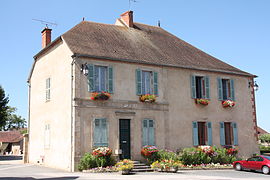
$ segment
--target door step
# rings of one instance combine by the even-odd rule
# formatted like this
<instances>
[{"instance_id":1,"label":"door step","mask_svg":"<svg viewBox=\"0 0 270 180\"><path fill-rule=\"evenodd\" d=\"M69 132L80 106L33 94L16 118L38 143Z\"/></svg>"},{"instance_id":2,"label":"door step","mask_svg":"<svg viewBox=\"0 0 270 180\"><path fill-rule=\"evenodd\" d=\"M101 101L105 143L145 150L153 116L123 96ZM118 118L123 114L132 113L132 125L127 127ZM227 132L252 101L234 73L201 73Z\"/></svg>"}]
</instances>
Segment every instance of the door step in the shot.
<instances>
[{"instance_id":1,"label":"door step","mask_svg":"<svg viewBox=\"0 0 270 180\"><path fill-rule=\"evenodd\" d=\"M152 170L151 167L145 164L140 162L141 161L133 161L134 163L134 167L132 171L133 172L153 172L153 168Z\"/></svg>"}]
</instances>

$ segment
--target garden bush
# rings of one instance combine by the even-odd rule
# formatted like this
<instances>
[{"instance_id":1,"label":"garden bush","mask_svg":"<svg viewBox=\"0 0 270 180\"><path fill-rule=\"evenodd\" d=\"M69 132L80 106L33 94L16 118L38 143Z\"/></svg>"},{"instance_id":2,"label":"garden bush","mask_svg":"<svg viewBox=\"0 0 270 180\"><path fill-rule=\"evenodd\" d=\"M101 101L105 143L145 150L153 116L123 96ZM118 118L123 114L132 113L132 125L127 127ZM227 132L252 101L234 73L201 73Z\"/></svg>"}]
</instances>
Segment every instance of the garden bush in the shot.
<instances>
[{"instance_id":1,"label":"garden bush","mask_svg":"<svg viewBox=\"0 0 270 180\"><path fill-rule=\"evenodd\" d=\"M262 146L262 145L258 148L260 148L260 151L270 152L270 146Z\"/></svg>"},{"instance_id":2,"label":"garden bush","mask_svg":"<svg viewBox=\"0 0 270 180\"><path fill-rule=\"evenodd\" d=\"M159 161L164 160L172 160L176 161L179 160L179 156L174 152L169 150L159 150L157 154L157 158Z\"/></svg>"},{"instance_id":3,"label":"garden bush","mask_svg":"<svg viewBox=\"0 0 270 180\"><path fill-rule=\"evenodd\" d=\"M79 171L80 171L93 168L97 167L97 165L95 157L90 153L84 153L86 154L82 157L78 166Z\"/></svg>"},{"instance_id":4,"label":"garden bush","mask_svg":"<svg viewBox=\"0 0 270 180\"><path fill-rule=\"evenodd\" d=\"M265 143L270 143L270 134L263 134L259 136L259 139L262 143L267 142Z\"/></svg>"}]
</instances>

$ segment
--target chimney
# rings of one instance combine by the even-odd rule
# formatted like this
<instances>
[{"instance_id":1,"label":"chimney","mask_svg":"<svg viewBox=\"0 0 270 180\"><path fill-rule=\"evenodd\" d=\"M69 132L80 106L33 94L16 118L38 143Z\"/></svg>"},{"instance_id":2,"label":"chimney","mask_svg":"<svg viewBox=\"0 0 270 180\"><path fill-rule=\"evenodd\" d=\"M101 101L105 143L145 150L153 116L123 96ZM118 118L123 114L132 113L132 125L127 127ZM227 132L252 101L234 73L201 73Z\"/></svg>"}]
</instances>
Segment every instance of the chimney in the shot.
<instances>
[{"instance_id":1,"label":"chimney","mask_svg":"<svg viewBox=\"0 0 270 180\"><path fill-rule=\"evenodd\" d=\"M133 27L133 11L128 11L120 15L122 21L129 27Z\"/></svg>"},{"instance_id":2,"label":"chimney","mask_svg":"<svg viewBox=\"0 0 270 180\"><path fill-rule=\"evenodd\" d=\"M42 32L42 48L45 48L51 41L51 31L53 30L46 27L42 30L41 34Z\"/></svg>"}]
</instances>

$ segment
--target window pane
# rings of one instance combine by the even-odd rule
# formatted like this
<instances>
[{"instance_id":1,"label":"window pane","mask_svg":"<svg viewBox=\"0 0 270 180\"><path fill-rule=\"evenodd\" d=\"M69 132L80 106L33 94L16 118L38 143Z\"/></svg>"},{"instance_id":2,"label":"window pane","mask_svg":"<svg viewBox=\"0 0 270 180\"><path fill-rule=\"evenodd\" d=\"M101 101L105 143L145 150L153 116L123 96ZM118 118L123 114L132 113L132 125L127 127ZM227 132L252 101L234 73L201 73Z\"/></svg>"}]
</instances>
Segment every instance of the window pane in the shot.
<instances>
[{"instance_id":1,"label":"window pane","mask_svg":"<svg viewBox=\"0 0 270 180\"><path fill-rule=\"evenodd\" d=\"M154 127L153 122L153 120L149 120L149 127Z\"/></svg>"},{"instance_id":2,"label":"window pane","mask_svg":"<svg viewBox=\"0 0 270 180\"><path fill-rule=\"evenodd\" d=\"M95 79L95 90L96 92L107 91L107 67L101 66L95 66L94 81Z\"/></svg>"},{"instance_id":3,"label":"window pane","mask_svg":"<svg viewBox=\"0 0 270 180\"><path fill-rule=\"evenodd\" d=\"M232 138L231 131L232 131L231 127L231 123L227 122L225 124L224 122L225 128L225 144L228 145L232 145Z\"/></svg>"},{"instance_id":4,"label":"window pane","mask_svg":"<svg viewBox=\"0 0 270 180\"><path fill-rule=\"evenodd\" d=\"M196 98L202 98L202 91L203 93L202 88L202 77L200 77L196 76Z\"/></svg>"},{"instance_id":5,"label":"window pane","mask_svg":"<svg viewBox=\"0 0 270 180\"><path fill-rule=\"evenodd\" d=\"M206 129L205 122L198 122L198 133L199 145L206 145Z\"/></svg>"},{"instance_id":6,"label":"window pane","mask_svg":"<svg viewBox=\"0 0 270 180\"><path fill-rule=\"evenodd\" d=\"M151 84L152 73L149 71L142 71L142 94L152 94L152 84L151 86L152 82Z\"/></svg>"},{"instance_id":7,"label":"window pane","mask_svg":"<svg viewBox=\"0 0 270 180\"><path fill-rule=\"evenodd\" d=\"M223 100L227 100L228 98L228 80L226 79L222 79L222 88L223 96Z\"/></svg>"}]
</instances>

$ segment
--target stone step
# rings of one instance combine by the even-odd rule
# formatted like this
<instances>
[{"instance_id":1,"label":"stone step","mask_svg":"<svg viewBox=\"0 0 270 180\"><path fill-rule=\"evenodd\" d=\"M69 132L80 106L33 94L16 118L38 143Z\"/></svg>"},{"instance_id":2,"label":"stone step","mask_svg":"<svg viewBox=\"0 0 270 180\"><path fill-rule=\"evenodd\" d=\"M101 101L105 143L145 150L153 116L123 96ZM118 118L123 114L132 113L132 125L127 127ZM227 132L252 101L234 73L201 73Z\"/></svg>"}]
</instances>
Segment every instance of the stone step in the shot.
<instances>
[{"instance_id":1,"label":"stone step","mask_svg":"<svg viewBox=\"0 0 270 180\"><path fill-rule=\"evenodd\" d=\"M136 160L132 162L134 162L134 167L132 171L133 172L153 172L153 171L150 166L147 165L139 161Z\"/></svg>"},{"instance_id":2,"label":"stone step","mask_svg":"<svg viewBox=\"0 0 270 180\"><path fill-rule=\"evenodd\" d=\"M152 167L145 165L143 166L134 166L134 169L150 169Z\"/></svg>"},{"instance_id":3,"label":"stone step","mask_svg":"<svg viewBox=\"0 0 270 180\"><path fill-rule=\"evenodd\" d=\"M153 169L149 168L145 169L147 168L142 168L144 169L132 169L132 172L153 172Z\"/></svg>"}]
</instances>

